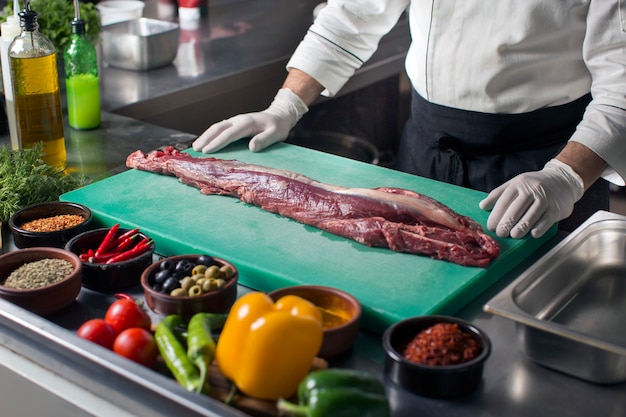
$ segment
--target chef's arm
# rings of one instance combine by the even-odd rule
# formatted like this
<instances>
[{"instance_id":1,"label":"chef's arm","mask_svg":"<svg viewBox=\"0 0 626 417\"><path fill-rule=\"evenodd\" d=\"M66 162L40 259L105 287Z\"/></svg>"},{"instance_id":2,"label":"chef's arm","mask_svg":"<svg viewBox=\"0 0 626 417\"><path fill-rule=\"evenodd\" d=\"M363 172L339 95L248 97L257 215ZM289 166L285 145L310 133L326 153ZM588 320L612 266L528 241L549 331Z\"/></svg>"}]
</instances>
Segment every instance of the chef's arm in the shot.
<instances>
[{"instance_id":1,"label":"chef's arm","mask_svg":"<svg viewBox=\"0 0 626 417\"><path fill-rule=\"evenodd\" d=\"M583 182L585 191L599 178L607 166L606 162L593 151L582 144L571 140L555 158L570 166L581 178Z\"/></svg>"},{"instance_id":2,"label":"chef's arm","mask_svg":"<svg viewBox=\"0 0 626 417\"><path fill-rule=\"evenodd\" d=\"M314 102L321 94L324 88L320 83L306 73L296 68L291 68L285 81L282 87L289 89L297 95L307 106Z\"/></svg>"},{"instance_id":3,"label":"chef's arm","mask_svg":"<svg viewBox=\"0 0 626 417\"><path fill-rule=\"evenodd\" d=\"M575 204L589 187L599 178L608 164L589 148L575 141L569 141L560 153L539 171L522 173L495 189L480 203L480 207L491 212L487 222L487 228L502 237L522 238L529 232L535 238L542 236L554 223L567 217L572 213Z\"/></svg>"}]
</instances>

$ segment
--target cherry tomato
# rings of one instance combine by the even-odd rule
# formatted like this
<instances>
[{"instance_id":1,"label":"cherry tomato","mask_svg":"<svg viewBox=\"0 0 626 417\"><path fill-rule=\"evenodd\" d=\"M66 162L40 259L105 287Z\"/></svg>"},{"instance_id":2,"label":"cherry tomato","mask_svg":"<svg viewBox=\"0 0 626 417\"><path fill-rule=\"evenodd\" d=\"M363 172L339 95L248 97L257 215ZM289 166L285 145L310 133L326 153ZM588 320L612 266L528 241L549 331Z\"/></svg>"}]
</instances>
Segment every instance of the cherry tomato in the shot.
<instances>
[{"instance_id":1,"label":"cherry tomato","mask_svg":"<svg viewBox=\"0 0 626 417\"><path fill-rule=\"evenodd\" d=\"M151 320L149 316L143 308L130 298L122 298L112 303L107 310L104 318L115 330L118 335L125 329L137 327L150 330Z\"/></svg>"},{"instance_id":2,"label":"cherry tomato","mask_svg":"<svg viewBox=\"0 0 626 417\"><path fill-rule=\"evenodd\" d=\"M87 321L81 325L77 331L77 335L80 337L98 344L108 349L112 349L117 335L116 331L109 323L102 319L96 318Z\"/></svg>"},{"instance_id":3,"label":"cherry tomato","mask_svg":"<svg viewBox=\"0 0 626 417\"><path fill-rule=\"evenodd\" d=\"M154 337L150 332L142 328L130 328L121 332L115 339L113 346L113 351L122 356L148 367L153 367L157 360L158 350Z\"/></svg>"}]
</instances>

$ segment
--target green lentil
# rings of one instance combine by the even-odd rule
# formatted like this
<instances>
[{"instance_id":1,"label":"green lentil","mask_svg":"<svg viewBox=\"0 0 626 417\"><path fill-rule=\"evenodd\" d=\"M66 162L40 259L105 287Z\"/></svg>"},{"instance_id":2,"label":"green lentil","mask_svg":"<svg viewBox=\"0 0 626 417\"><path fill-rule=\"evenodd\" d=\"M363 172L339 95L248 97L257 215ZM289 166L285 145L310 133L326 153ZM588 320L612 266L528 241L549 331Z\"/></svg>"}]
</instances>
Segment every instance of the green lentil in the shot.
<instances>
[{"instance_id":1,"label":"green lentil","mask_svg":"<svg viewBox=\"0 0 626 417\"><path fill-rule=\"evenodd\" d=\"M73 265L69 261L62 259L47 258L37 261L26 263L13 271L6 279L3 285L7 287L26 290L40 288L53 284L63 279L74 271Z\"/></svg>"}]
</instances>

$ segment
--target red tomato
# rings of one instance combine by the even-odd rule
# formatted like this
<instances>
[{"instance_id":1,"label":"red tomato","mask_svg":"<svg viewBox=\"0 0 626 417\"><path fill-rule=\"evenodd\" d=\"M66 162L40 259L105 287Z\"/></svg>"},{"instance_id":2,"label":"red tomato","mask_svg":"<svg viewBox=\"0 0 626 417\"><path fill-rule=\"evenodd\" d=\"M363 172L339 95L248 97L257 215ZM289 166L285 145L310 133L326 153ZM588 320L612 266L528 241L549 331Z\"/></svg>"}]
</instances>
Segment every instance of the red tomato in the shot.
<instances>
[{"instance_id":1,"label":"red tomato","mask_svg":"<svg viewBox=\"0 0 626 417\"><path fill-rule=\"evenodd\" d=\"M130 328L121 332L115 339L113 347L113 351L118 354L143 365L149 367L153 367L157 359L158 349L153 335L148 331L142 328Z\"/></svg>"},{"instance_id":2,"label":"red tomato","mask_svg":"<svg viewBox=\"0 0 626 417\"><path fill-rule=\"evenodd\" d=\"M125 298L117 300L110 305L105 315L105 319L115 330L117 334L120 334L123 330L136 327L150 330L151 320L145 310L132 299Z\"/></svg>"},{"instance_id":3,"label":"red tomato","mask_svg":"<svg viewBox=\"0 0 626 417\"><path fill-rule=\"evenodd\" d=\"M77 331L77 335L82 338L89 340L111 350L117 335L117 334L114 328L108 323L105 320L96 318L89 320L82 324Z\"/></svg>"}]
</instances>

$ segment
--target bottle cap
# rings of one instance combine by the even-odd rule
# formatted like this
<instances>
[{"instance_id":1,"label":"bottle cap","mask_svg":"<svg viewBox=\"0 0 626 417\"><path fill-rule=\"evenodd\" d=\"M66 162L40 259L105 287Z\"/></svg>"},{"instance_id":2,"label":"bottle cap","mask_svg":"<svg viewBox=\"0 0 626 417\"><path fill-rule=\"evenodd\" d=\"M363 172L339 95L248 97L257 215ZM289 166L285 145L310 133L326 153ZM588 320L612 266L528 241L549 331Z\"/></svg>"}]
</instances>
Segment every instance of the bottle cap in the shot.
<instances>
[{"instance_id":1,"label":"bottle cap","mask_svg":"<svg viewBox=\"0 0 626 417\"><path fill-rule=\"evenodd\" d=\"M85 33L85 21L81 19L76 19L76 18L72 20L71 25L72 33L75 34L80 35L84 35Z\"/></svg>"},{"instance_id":2,"label":"bottle cap","mask_svg":"<svg viewBox=\"0 0 626 417\"><path fill-rule=\"evenodd\" d=\"M200 8L198 7L189 8L185 7L179 7L178 12L180 21L181 20L196 20L200 18Z\"/></svg>"}]
</instances>

